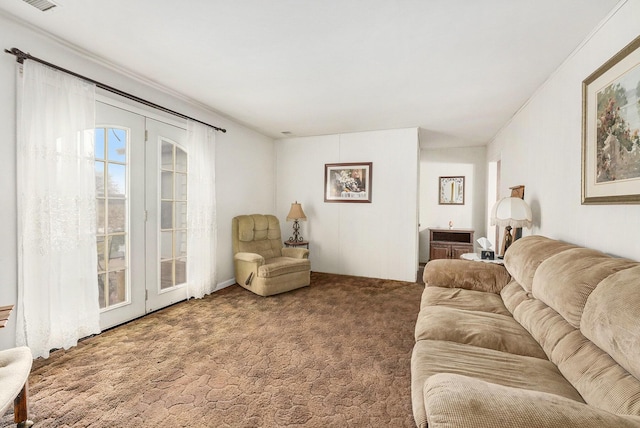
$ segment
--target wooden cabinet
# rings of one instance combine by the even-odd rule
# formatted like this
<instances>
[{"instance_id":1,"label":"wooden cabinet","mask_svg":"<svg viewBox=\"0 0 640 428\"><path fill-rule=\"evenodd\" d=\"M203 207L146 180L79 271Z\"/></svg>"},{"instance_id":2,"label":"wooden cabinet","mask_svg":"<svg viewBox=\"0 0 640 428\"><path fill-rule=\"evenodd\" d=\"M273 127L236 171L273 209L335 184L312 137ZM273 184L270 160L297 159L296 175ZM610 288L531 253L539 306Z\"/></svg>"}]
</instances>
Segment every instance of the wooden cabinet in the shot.
<instances>
[{"instance_id":1,"label":"wooden cabinet","mask_svg":"<svg viewBox=\"0 0 640 428\"><path fill-rule=\"evenodd\" d=\"M458 259L462 254L474 252L474 231L467 229L429 229L430 233L430 243L429 260L442 259Z\"/></svg>"}]
</instances>

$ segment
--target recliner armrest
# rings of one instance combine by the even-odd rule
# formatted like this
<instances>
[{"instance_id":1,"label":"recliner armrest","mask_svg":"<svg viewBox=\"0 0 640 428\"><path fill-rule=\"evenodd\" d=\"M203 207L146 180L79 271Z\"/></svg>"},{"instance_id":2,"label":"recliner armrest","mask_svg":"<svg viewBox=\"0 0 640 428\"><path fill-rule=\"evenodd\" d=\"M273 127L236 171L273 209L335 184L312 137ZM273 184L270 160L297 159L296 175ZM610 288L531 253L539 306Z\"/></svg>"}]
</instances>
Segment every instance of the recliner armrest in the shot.
<instances>
[{"instance_id":1,"label":"recliner armrest","mask_svg":"<svg viewBox=\"0 0 640 428\"><path fill-rule=\"evenodd\" d=\"M440 259L428 262L425 267L423 274L423 279L426 286L435 286L449 288L459 288L480 291L490 292L498 294L509 282L511 278L508 272L503 266L490 263L479 262L477 261Z\"/></svg>"},{"instance_id":2,"label":"recliner armrest","mask_svg":"<svg viewBox=\"0 0 640 428\"><path fill-rule=\"evenodd\" d=\"M504 386L461 375L441 373L428 378L423 387L424 402L429 428L452 427L492 427L496 426L554 428L558 427L569 428L634 427L640 425L640 417L614 414L574 400L549 393ZM418 426L426 426L421 421Z\"/></svg>"},{"instance_id":3,"label":"recliner armrest","mask_svg":"<svg viewBox=\"0 0 640 428\"><path fill-rule=\"evenodd\" d=\"M309 250L304 248L299 248L286 247L282 248L282 256L287 257L302 259L308 258L309 254Z\"/></svg>"},{"instance_id":4,"label":"recliner armrest","mask_svg":"<svg viewBox=\"0 0 640 428\"><path fill-rule=\"evenodd\" d=\"M257 263L261 265L265 263L265 261L264 257L255 253L239 252L234 255L234 259L239 261L243 261L253 263Z\"/></svg>"}]
</instances>

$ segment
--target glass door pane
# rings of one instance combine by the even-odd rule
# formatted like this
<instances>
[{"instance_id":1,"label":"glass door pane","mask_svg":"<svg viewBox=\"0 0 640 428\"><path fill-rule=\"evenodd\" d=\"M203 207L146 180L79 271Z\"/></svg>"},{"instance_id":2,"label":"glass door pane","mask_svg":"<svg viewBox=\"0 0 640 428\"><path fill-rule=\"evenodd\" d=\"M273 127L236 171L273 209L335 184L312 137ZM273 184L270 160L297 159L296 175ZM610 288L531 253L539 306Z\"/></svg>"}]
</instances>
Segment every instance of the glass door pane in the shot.
<instances>
[{"instance_id":1,"label":"glass door pane","mask_svg":"<svg viewBox=\"0 0 640 428\"><path fill-rule=\"evenodd\" d=\"M95 179L96 183L96 211L97 235L99 304L101 309L100 326L105 329L144 315L145 311L145 226L144 221L145 151L144 140L145 122L144 117L121 108L110 105L100 101L96 103Z\"/></svg>"},{"instance_id":2,"label":"glass door pane","mask_svg":"<svg viewBox=\"0 0 640 428\"><path fill-rule=\"evenodd\" d=\"M130 292L128 278L129 237L127 223L128 186L127 175L127 153L129 142L129 135L126 130L113 127L96 128L96 155L95 166L96 190L98 269L100 308L106 310L116 306L130 302Z\"/></svg>"},{"instance_id":3,"label":"glass door pane","mask_svg":"<svg viewBox=\"0 0 640 428\"><path fill-rule=\"evenodd\" d=\"M161 169L160 173L161 215L160 229L161 237L160 262L161 269L160 276L160 289L164 290L186 282L186 255L187 177L187 153L174 142L161 136Z\"/></svg>"},{"instance_id":4,"label":"glass door pane","mask_svg":"<svg viewBox=\"0 0 640 428\"><path fill-rule=\"evenodd\" d=\"M149 312L177 302L186 299L185 285L188 279L186 269L187 255L187 179L188 171L187 152L185 148L186 130L163 122L147 118L146 123L148 138L146 144L146 181L145 192L146 208L149 214L146 226L146 239L147 249L146 256L147 266L146 275L148 298L146 304Z\"/></svg>"}]
</instances>

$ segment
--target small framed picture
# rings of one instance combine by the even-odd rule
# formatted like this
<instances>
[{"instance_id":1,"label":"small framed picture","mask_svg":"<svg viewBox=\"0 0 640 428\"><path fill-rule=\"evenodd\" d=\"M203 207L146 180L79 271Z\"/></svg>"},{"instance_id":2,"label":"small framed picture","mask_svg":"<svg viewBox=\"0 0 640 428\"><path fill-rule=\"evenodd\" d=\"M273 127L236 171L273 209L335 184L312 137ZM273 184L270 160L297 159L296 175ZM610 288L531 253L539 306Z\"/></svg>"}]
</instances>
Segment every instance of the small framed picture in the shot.
<instances>
[{"instance_id":1,"label":"small framed picture","mask_svg":"<svg viewBox=\"0 0 640 428\"><path fill-rule=\"evenodd\" d=\"M465 201L465 176L441 176L439 179L439 204L444 205L464 205Z\"/></svg>"},{"instance_id":2,"label":"small framed picture","mask_svg":"<svg viewBox=\"0 0 640 428\"><path fill-rule=\"evenodd\" d=\"M365 162L361 163L341 163L325 164L324 191L324 202L330 202L365 203L371 203L372 199L372 162Z\"/></svg>"}]
</instances>

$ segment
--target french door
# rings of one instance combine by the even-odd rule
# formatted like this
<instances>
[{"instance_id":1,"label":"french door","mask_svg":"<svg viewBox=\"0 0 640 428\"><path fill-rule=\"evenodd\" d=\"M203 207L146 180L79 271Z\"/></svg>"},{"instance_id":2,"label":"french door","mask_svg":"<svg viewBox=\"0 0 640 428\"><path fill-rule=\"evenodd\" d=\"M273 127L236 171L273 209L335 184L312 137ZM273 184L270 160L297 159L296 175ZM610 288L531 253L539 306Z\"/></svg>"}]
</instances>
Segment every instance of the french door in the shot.
<instances>
[{"instance_id":1,"label":"french door","mask_svg":"<svg viewBox=\"0 0 640 428\"><path fill-rule=\"evenodd\" d=\"M101 313L100 322L102 330L117 325L186 298L186 206L187 202L186 181L188 172L187 157L184 147L186 131L179 127L148 118L143 115L98 101L96 108L96 152L95 156L98 266L98 282Z\"/></svg>"}]
</instances>

